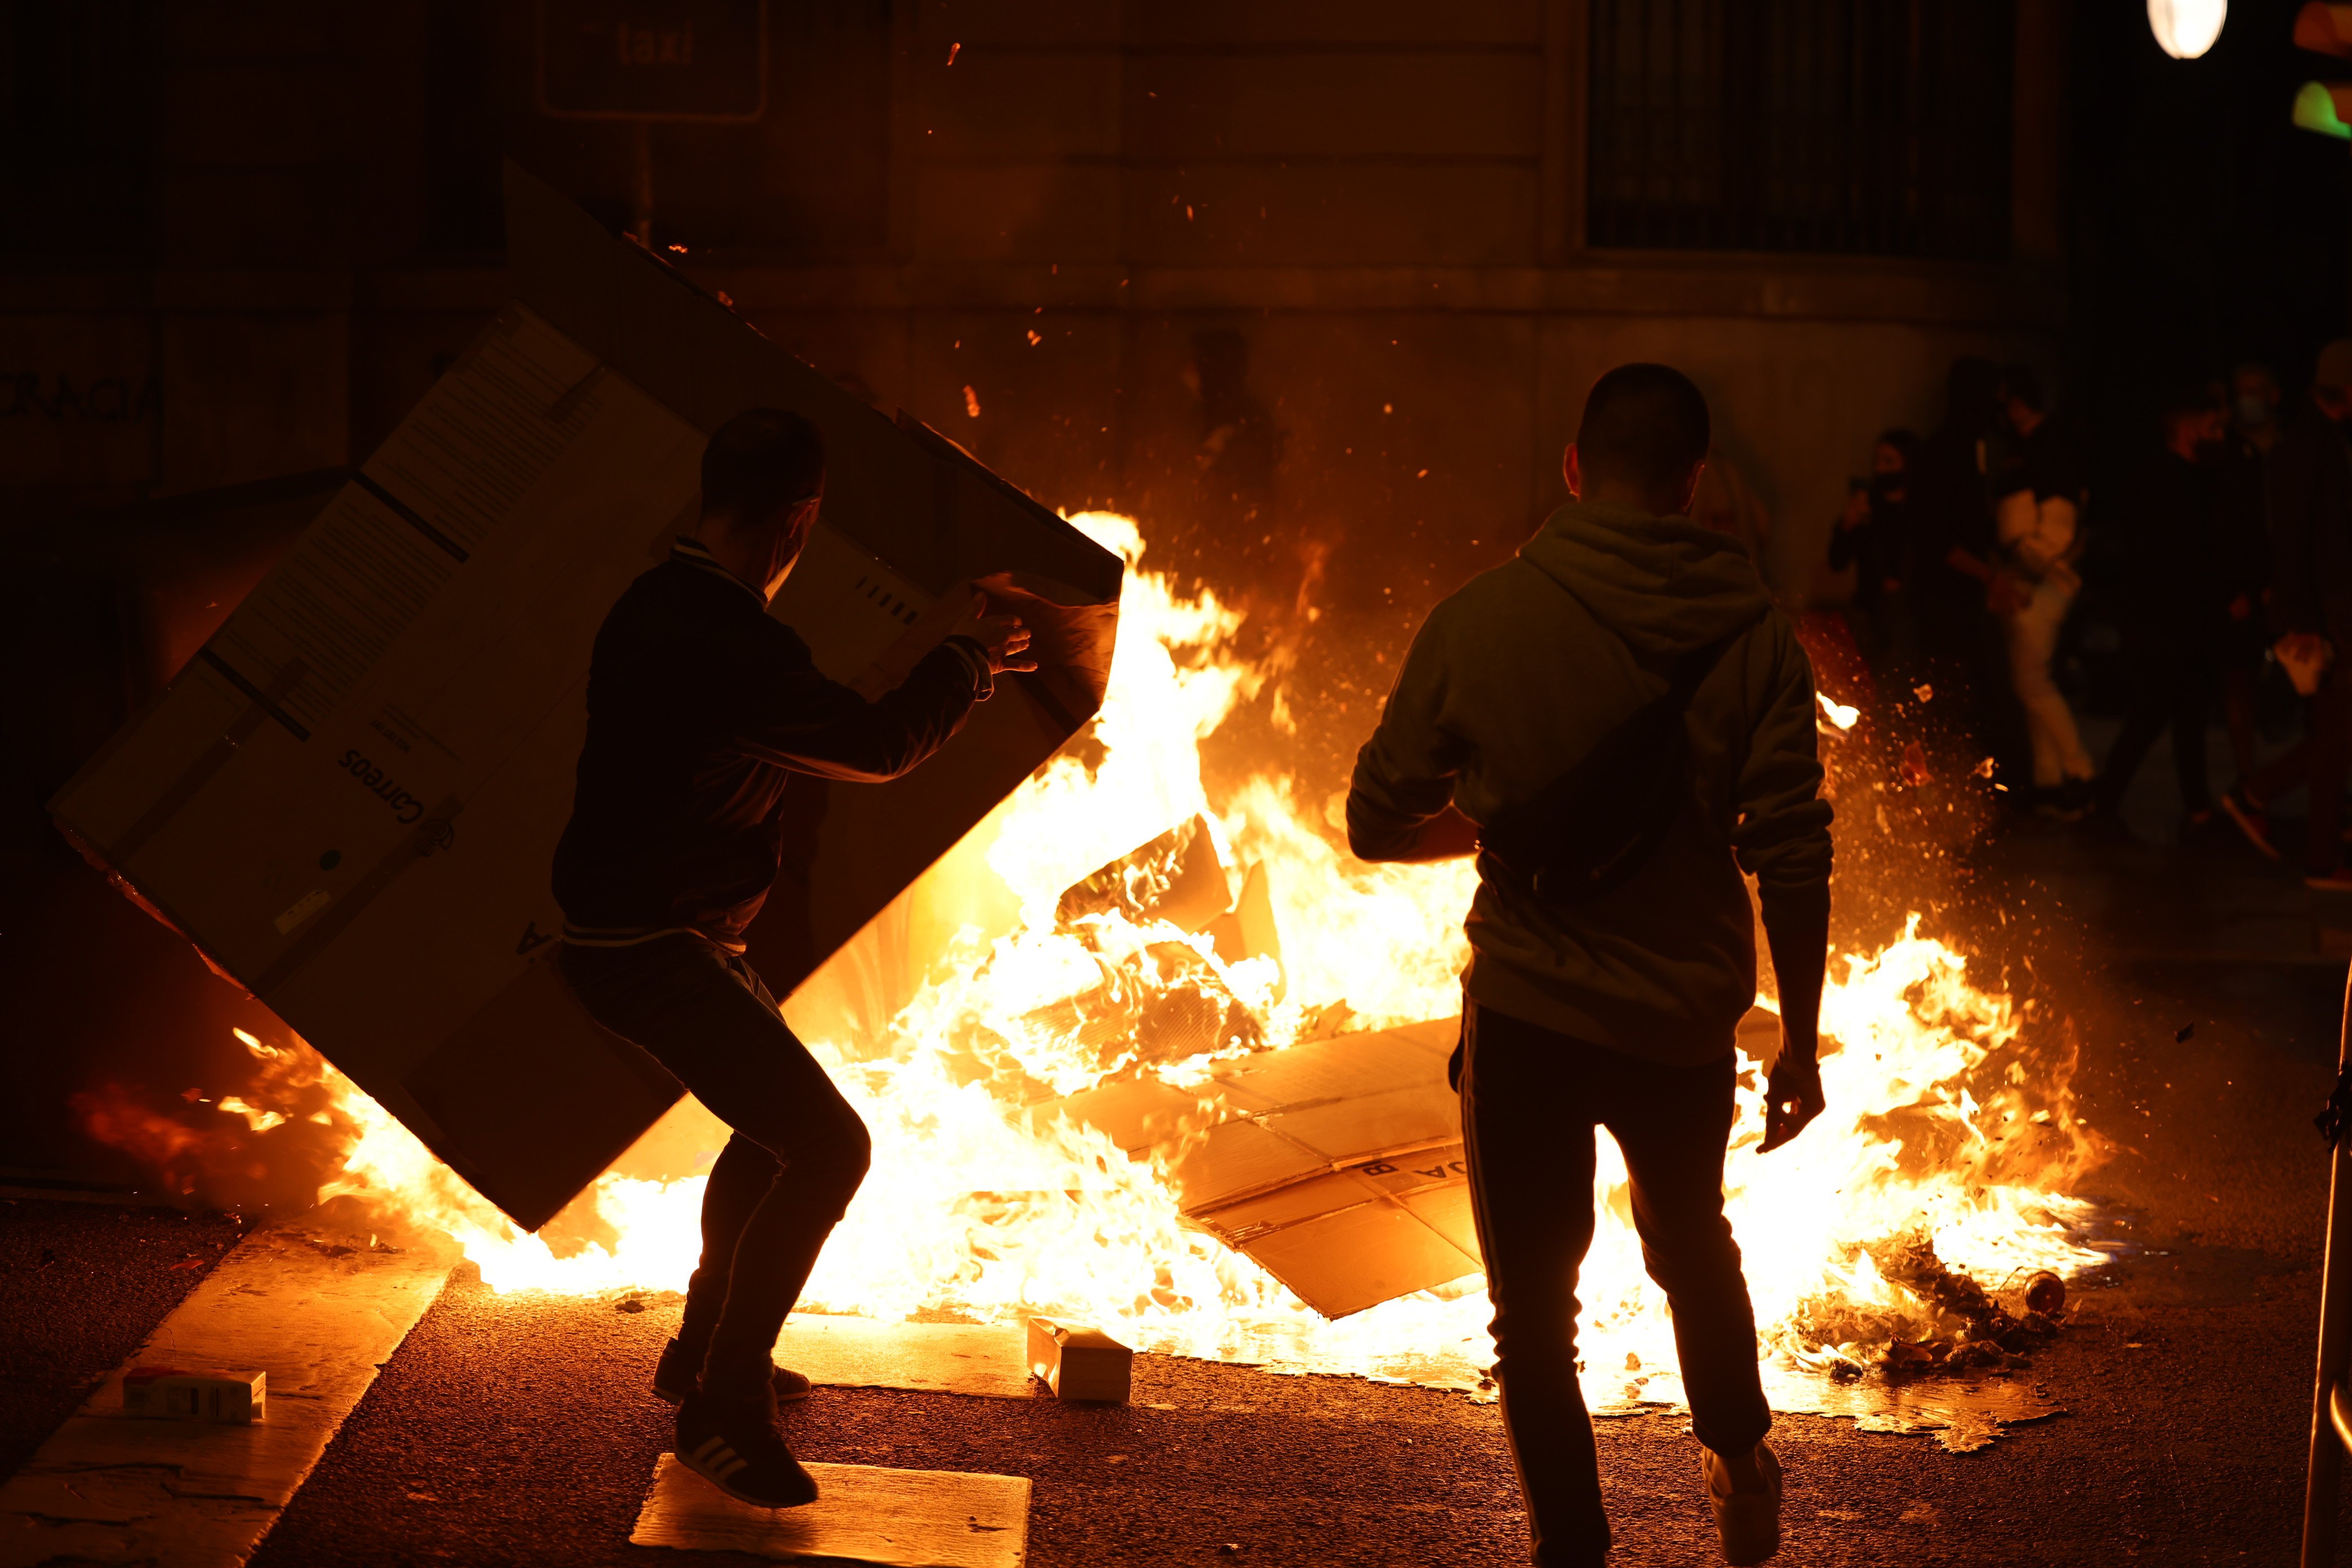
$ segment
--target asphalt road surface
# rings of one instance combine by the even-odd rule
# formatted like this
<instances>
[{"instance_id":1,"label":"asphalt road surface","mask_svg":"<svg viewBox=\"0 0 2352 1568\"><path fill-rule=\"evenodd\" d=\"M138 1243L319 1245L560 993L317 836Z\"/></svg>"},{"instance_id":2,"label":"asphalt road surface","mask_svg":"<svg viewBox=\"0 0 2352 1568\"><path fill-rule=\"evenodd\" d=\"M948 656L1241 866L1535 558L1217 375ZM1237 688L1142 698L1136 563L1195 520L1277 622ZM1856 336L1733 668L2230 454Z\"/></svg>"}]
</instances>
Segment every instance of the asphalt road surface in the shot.
<instances>
[{"instance_id":1,"label":"asphalt road surface","mask_svg":"<svg viewBox=\"0 0 2352 1568\"><path fill-rule=\"evenodd\" d=\"M2065 1411L1970 1455L1946 1454L1927 1436L1861 1433L1846 1421L1785 1415L1773 1434L1789 1476L1785 1564L2286 1563L2295 1553L2324 1198L2324 1152L2309 1123L2331 1080L2342 966L2285 961L2341 915L2216 845L2187 854L2029 838L1984 876L2021 913L2063 911L2102 932L2086 949L2022 918L2005 963L2077 1026L2084 1112L2117 1147L2088 1184L2142 1248L2076 1294L2077 1319L2027 1373ZM1495 1409L1433 1392L1141 1356L1129 1408L869 1390L823 1390L789 1417L794 1446L807 1459L1016 1473L1034 1479L1030 1561L1042 1568L1111 1563L1501 1564L1526 1561L1524 1522ZM671 1421L647 1387L656 1356L676 1321L674 1298L631 1314L604 1302L495 1293L461 1279L408 1336L256 1557L257 1568L322 1563L656 1563L687 1559L626 1544ZM236 1237L233 1221L26 1200L0 1206L0 1437L15 1464ZM1685 1418L1652 1414L1600 1425L1601 1462L1622 1565L1718 1562Z\"/></svg>"}]
</instances>

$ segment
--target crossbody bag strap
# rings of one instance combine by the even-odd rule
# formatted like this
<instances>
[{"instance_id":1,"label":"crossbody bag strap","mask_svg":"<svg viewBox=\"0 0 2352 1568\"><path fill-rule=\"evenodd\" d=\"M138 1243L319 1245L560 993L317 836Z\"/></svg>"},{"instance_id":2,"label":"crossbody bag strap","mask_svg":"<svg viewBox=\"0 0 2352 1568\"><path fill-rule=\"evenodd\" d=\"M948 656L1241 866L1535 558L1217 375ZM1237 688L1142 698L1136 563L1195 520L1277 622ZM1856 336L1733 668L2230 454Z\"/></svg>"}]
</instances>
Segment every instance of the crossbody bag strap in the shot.
<instances>
[{"instance_id":1,"label":"crossbody bag strap","mask_svg":"<svg viewBox=\"0 0 2352 1568\"><path fill-rule=\"evenodd\" d=\"M1696 692L1734 646L1754 629L1769 611L1769 603L1762 611L1740 622L1736 627L1716 640L1684 655L1677 662L1669 688L1676 712L1685 714Z\"/></svg>"},{"instance_id":2,"label":"crossbody bag strap","mask_svg":"<svg viewBox=\"0 0 2352 1568\"><path fill-rule=\"evenodd\" d=\"M1716 642L1685 657L1696 670L1681 698L1677 711L1685 715L1697 689L1728 653L1730 648L1748 636L1770 615L1771 607L1768 601L1764 608ZM1730 764L1729 791L1735 800L1751 746L1753 726L1743 721L1733 742L1726 748ZM1737 810L1734 805L1731 816L1736 819Z\"/></svg>"}]
</instances>

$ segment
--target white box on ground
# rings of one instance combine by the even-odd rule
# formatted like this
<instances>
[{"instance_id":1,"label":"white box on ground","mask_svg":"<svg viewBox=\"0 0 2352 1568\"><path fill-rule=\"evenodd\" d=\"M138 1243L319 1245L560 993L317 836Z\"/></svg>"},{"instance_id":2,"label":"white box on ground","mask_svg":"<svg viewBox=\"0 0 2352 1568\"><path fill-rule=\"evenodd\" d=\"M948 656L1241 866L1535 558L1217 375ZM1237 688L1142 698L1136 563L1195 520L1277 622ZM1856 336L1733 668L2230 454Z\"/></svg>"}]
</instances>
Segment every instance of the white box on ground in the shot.
<instances>
[{"instance_id":1,"label":"white box on ground","mask_svg":"<svg viewBox=\"0 0 2352 1568\"><path fill-rule=\"evenodd\" d=\"M247 1425L263 1421L266 1412L267 1373L261 1372L194 1373L169 1366L142 1365L130 1368L123 1375L123 1413L129 1416Z\"/></svg>"},{"instance_id":2,"label":"white box on ground","mask_svg":"<svg viewBox=\"0 0 2352 1568\"><path fill-rule=\"evenodd\" d=\"M1027 1339L1029 1370L1060 1399L1126 1404L1130 1391L1132 1351L1097 1330L1033 1316L1028 1322Z\"/></svg>"}]
</instances>

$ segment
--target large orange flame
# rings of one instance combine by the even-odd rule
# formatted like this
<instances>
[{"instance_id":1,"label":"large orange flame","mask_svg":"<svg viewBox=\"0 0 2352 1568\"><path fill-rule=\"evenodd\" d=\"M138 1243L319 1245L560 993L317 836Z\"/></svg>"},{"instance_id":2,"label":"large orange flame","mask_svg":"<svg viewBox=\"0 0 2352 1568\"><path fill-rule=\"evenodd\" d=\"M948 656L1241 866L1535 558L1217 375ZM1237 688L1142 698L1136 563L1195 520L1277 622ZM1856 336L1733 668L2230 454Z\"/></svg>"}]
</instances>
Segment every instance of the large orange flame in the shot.
<instances>
[{"instance_id":1,"label":"large orange flame","mask_svg":"<svg viewBox=\"0 0 2352 1568\"><path fill-rule=\"evenodd\" d=\"M1368 867L1339 850L1325 809L1304 806L1285 774L1268 771L1216 799L1202 784L1199 744L1266 683L1267 671L1234 653L1240 616L1207 591L1192 597L1140 565L1144 542L1131 520L1094 512L1072 521L1129 561L1117 660L1087 757L1066 752L1035 775L786 1008L874 1131L874 1170L810 1281L809 1308L897 1320L919 1313L986 1321L1041 1310L1097 1322L1143 1349L1474 1386L1491 1354L1476 1277L1328 1322L1253 1263L1184 1221L1162 1169L1129 1159L1100 1131L1053 1113L1052 1100L1125 1073L1192 1086L1215 1058L1298 1040L1334 1023L1375 1028L1456 1012L1470 866ZM1882 952L1840 955L1823 1005L1829 1113L1784 1152L1758 1157L1764 1108L1751 1073L1743 1088L1727 1185L1767 1354L1795 1369L1857 1360L1937 1331L1938 1310L1873 1260L1890 1238L1924 1235L1945 1261L1997 1287L2041 1268L2067 1276L2103 1260L2076 1237L2086 1208L2064 1191L2095 1154L2066 1088L2072 1063L2026 1049L2022 1009L1969 983L1965 959L1918 931L1918 918ZM320 1063L351 1142L325 1191L452 1237L496 1289L680 1289L695 1260L701 1176L725 1131L690 1100L541 1236L520 1235L355 1087ZM1198 815L1228 868L1259 868L1279 933L1279 957L1222 953L1210 934L1114 910L1066 919L1061 894L1092 871ZM1615 1403L1632 1369L1673 1366L1671 1331L1630 1228L1622 1164L1605 1135L1594 1198L1601 1221L1580 1289L1595 1401ZM1156 1036L1135 1021L1175 997L1197 1026ZM1640 1398L1675 1397L1670 1373L1633 1377Z\"/></svg>"}]
</instances>

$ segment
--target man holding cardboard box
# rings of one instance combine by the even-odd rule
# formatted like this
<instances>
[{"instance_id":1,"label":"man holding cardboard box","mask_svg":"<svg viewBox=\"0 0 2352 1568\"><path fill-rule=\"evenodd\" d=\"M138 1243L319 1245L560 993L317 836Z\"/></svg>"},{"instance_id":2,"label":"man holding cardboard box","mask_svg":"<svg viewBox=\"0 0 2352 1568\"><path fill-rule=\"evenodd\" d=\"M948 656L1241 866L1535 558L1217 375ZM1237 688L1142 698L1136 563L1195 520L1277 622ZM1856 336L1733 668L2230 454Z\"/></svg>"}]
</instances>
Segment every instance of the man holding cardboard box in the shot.
<instances>
[{"instance_id":1,"label":"man holding cardboard box","mask_svg":"<svg viewBox=\"0 0 2352 1568\"><path fill-rule=\"evenodd\" d=\"M704 1246L678 1331L657 1369L655 1392L678 1405L677 1457L732 1496L767 1508L806 1504L817 1490L775 1427L776 1400L805 1395L806 1381L770 1364L771 1349L830 1231L858 1188L870 1157L867 1132L743 959L744 934L779 870L789 774L875 783L908 773L950 738L1003 671L1034 669L1020 619L988 616L982 596L896 689L871 703L821 674L801 637L766 612L804 546L820 506L825 452L816 427L797 415L754 408L713 434L703 458L700 519L664 563L638 577L609 614L594 643L573 814L555 854L553 888L565 914L563 979L598 1023L651 1053L735 1131L711 1171L702 1217Z\"/></svg>"}]
</instances>

